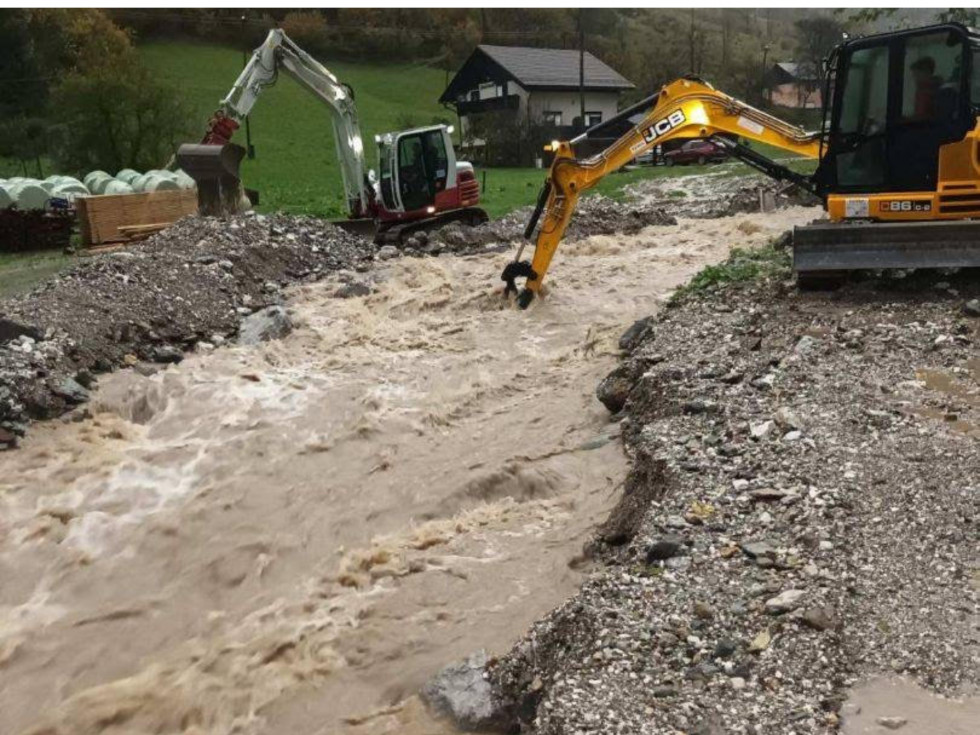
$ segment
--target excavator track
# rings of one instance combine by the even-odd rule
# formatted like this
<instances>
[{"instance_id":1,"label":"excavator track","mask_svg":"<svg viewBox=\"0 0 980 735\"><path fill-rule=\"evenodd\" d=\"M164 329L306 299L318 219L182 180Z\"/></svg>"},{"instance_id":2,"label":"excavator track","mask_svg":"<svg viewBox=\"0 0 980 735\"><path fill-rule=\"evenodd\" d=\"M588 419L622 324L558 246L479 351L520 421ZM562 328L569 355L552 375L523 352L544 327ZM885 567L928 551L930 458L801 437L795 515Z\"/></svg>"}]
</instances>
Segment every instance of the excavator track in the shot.
<instances>
[{"instance_id":1,"label":"excavator track","mask_svg":"<svg viewBox=\"0 0 980 735\"><path fill-rule=\"evenodd\" d=\"M436 230L455 222L473 226L489 222L489 217L484 209L477 207L465 207L438 213L424 219L382 226L375 236L375 242L379 244L392 244L397 245L403 242L414 233L422 231Z\"/></svg>"},{"instance_id":2,"label":"excavator track","mask_svg":"<svg viewBox=\"0 0 980 735\"><path fill-rule=\"evenodd\" d=\"M892 223L819 221L795 228L793 240L793 269L802 276L812 278L829 272L868 269L894 269L980 267L980 220L957 221L896 222Z\"/></svg>"}]
</instances>

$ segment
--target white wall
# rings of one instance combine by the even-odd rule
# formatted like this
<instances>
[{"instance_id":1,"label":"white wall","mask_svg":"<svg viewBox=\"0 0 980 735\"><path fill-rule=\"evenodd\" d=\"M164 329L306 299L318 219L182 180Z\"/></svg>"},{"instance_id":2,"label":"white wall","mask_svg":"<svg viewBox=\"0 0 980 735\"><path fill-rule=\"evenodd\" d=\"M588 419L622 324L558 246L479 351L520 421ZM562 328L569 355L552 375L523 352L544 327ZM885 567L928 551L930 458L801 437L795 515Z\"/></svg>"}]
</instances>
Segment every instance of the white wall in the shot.
<instances>
[{"instance_id":1,"label":"white wall","mask_svg":"<svg viewBox=\"0 0 980 735\"><path fill-rule=\"evenodd\" d=\"M506 87L506 95L517 95L519 99L517 115L520 119L530 119L535 122L541 122L544 112L562 112L562 126L570 126L580 113L579 93L575 90L561 91L534 91L530 92L511 80ZM585 96L586 112L601 112L603 122L617 114L619 93L615 91L604 92L586 91ZM463 116L460 121L463 139L467 139L470 126L467 117Z\"/></svg>"},{"instance_id":2,"label":"white wall","mask_svg":"<svg viewBox=\"0 0 980 735\"><path fill-rule=\"evenodd\" d=\"M566 126L572 125L574 119L580 115L581 109L579 93L573 90L567 91L533 91L529 98L529 108L530 118L535 121L540 121L544 112L562 112L562 117L561 125ZM602 112L602 121L608 120L617 113L618 93L614 91L608 92L586 91L585 96L585 107L587 112Z\"/></svg>"}]
</instances>

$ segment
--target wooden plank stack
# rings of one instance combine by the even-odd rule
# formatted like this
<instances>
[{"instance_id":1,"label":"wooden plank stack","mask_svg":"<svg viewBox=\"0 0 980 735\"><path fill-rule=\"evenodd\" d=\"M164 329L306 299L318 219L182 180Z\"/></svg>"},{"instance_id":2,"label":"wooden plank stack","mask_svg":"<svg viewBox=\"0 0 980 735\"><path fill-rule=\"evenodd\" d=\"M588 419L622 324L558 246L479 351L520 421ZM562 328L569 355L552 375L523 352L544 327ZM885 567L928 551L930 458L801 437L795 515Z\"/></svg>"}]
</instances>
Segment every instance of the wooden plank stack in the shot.
<instances>
[{"instance_id":1,"label":"wooden plank stack","mask_svg":"<svg viewBox=\"0 0 980 735\"><path fill-rule=\"evenodd\" d=\"M79 197L76 201L83 244L87 247L107 243L123 243L142 239L167 227L183 217L198 213L197 190L190 189L161 191L144 193Z\"/></svg>"}]
</instances>

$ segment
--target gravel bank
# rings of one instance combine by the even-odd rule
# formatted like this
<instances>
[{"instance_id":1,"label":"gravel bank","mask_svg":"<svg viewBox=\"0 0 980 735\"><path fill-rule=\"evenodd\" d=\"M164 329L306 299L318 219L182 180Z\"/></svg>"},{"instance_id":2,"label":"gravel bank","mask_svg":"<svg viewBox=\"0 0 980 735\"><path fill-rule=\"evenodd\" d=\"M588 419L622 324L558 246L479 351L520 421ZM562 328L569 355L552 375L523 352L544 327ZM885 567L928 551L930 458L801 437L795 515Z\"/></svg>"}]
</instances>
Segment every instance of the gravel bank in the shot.
<instances>
[{"instance_id":1,"label":"gravel bank","mask_svg":"<svg viewBox=\"0 0 980 735\"><path fill-rule=\"evenodd\" d=\"M199 343L218 344L237 333L242 317L282 300L281 290L286 284L317 278L333 270L366 268L375 253L374 246L323 221L310 218L260 215L221 220L213 218L189 218L136 246L85 260L27 294L0 303L0 447L13 444L28 420L52 418L86 401L95 375L127 364L180 362L183 351Z\"/></svg>"},{"instance_id":2,"label":"gravel bank","mask_svg":"<svg viewBox=\"0 0 980 735\"><path fill-rule=\"evenodd\" d=\"M779 280L683 298L635 332L624 363L598 391L615 408L624 400L623 435L632 463L622 512L599 531L595 552L607 563L576 596L539 623L490 672L499 692L529 733L828 733L839 729L848 687L873 673L903 674L938 692L955 693L980 684L977 590L980 438L980 322L970 304L980 290L975 272L858 284L833 294L803 294Z\"/></svg>"}]
</instances>

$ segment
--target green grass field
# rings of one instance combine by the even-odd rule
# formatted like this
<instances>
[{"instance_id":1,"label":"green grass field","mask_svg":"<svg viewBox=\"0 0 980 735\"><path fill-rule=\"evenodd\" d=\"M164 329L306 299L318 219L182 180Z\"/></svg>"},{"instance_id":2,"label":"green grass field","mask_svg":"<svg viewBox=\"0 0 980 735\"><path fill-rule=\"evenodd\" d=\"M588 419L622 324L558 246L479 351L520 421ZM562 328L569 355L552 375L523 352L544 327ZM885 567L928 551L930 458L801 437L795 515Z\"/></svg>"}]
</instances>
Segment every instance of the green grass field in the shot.
<instances>
[{"instance_id":1,"label":"green grass field","mask_svg":"<svg viewBox=\"0 0 980 735\"><path fill-rule=\"evenodd\" d=\"M257 158L243 162L242 172L245 185L260 191L261 209L335 217L346 214L329 111L321 101L284 73L274 86L263 91L250 116L251 137ZM423 66L371 64L325 61L332 72L354 89L369 168L377 168L374 135L406 127L428 124L438 120L453 122L454 114L436 102L445 85L445 72ZM200 132L193 135L203 135L207 121L242 70L242 53L227 48L181 43L151 43L140 46L141 57L158 78L181 88L186 102L200 124ZM245 143L245 129L236 133L236 142Z\"/></svg>"}]
</instances>

